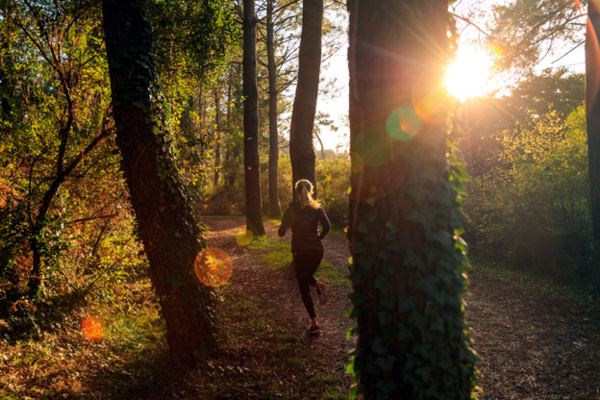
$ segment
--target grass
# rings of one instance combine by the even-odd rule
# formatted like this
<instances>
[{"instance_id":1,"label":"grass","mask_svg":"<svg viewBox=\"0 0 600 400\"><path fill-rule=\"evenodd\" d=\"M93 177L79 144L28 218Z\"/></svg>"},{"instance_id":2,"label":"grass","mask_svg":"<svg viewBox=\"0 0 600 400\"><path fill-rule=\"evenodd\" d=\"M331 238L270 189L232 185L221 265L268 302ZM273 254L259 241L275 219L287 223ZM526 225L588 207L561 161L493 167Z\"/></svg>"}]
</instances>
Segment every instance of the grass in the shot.
<instances>
[{"instance_id":1,"label":"grass","mask_svg":"<svg viewBox=\"0 0 600 400\"><path fill-rule=\"evenodd\" d=\"M16 340L9 340L5 337L0 342L0 399L9 398L29 399L90 396L103 370L112 370L115 374L122 373L133 380L145 378L145 369L137 369L137 365L154 364L157 357L166 352L164 344L164 325L158 311L158 306L151 300L152 296L148 280L136 284L136 293L144 291L142 306L123 312L121 307L127 303L136 301L135 297L123 298L123 302L109 305L101 303L86 306L70 312L54 329L40 332L29 337ZM86 339L82 333L81 322L88 316L98 317L103 323L104 333L101 340L95 341ZM113 381L109 387L116 389L123 381Z\"/></svg>"},{"instance_id":2,"label":"grass","mask_svg":"<svg viewBox=\"0 0 600 400\"><path fill-rule=\"evenodd\" d=\"M218 289L219 297L223 299L218 309L220 330L218 353L201 368L182 374L171 368L166 340L166 329L148 277L142 275L118 288L110 299L89 302L70 311L55 309L52 314L61 314L60 323L49 324L22 338L0 336L0 399L56 399L61 398L84 399L238 399L346 399L350 378L342 371L332 370L318 354L306 348L305 338L296 336L273 321L274 310L261 308L238 287L228 284ZM286 269L292 260L289 245L275 238L263 237L252 241L247 247L261 256L261 262L274 269ZM349 285L345 275L324 259L319 270L320 278L332 285ZM82 321L91 315L103 322L103 337L96 341L87 339L82 332Z\"/></svg>"},{"instance_id":3,"label":"grass","mask_svg":"<svg viewBox=\"0 0 600 400\"><path fill-rule=\"evenodd\" d=\"M222 301L219 307L219 318L221 329L218 353L201 368L182 374L171 371L165 336L165 328L148 279L144 278L123 289L119 297L111 303L93 303L71 312L55 330L45 332L20 340L9 340L5 338L0 341L0 399L49 399L60 398L93 399L259 399L345 399L348 385L347 377L343 372L330 370L323 359L304 345L303 340L275 323L272 318L274 311L261 308L238 287L228 284L218 290ZM81 321L90 314L104 322L104 336L98 341L87 340L82 334Z\"/></svg>"},{"instance_id":4,"label":"grass","mask_svg":"<svg viewBox=\"0 0 600 400\"><path fill-rule=\"evenodd\" d=\"M264 236L254 239L248 246L249 249L261 252L261 261L274 270L288 270L291 275L292 271L289 266L293 259L289 244L274 237ZM337 268L325 259L321 263L318 271L319 279L330 285L341 287L350 287L351 284L347 277L347 273Z\"/></svg>"}]
</instances>

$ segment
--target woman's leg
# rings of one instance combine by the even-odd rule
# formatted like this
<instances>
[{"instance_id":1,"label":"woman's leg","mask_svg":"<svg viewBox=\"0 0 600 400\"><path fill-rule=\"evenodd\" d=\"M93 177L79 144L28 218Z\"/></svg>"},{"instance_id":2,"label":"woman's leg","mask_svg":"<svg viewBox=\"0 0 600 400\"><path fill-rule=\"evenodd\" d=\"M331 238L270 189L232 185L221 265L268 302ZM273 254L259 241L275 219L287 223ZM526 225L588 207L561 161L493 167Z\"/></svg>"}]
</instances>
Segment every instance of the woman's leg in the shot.
<instances>
[{"instance_id":1,"label":"woman's leg","mask_svg":"<svg viewBox=\"0 0 600 400\"><path fill-rule=\"evenodd\" d=\"M323 256L323 251L298 251L294 253L294 262L296 275L303 302L310 318L314 320L316 316L312 299L309 289L310 284L314 285L316 281L314 274L320 263Z\"/></svg>"}]
</instances>

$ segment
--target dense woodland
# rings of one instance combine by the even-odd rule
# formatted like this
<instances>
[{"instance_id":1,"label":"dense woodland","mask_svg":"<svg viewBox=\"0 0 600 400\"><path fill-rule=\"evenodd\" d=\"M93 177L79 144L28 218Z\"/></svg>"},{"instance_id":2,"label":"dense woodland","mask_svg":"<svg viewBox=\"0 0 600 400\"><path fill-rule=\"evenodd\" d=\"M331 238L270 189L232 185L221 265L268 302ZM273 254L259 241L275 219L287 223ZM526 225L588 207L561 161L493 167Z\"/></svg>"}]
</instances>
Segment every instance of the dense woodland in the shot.
<instances>
[{"instance_id":1,"label":"dense woodland","mask_svg":"<svg viewBox=\"0 0 600 400\"><path fill-rule=\"evenodd\" d=\"M207 248L205 216L244 218L249 246L264 246L265 224L276 222L292 199L292 183L303 178L311 180L335 230L347 240L352 255L349 279L355 349L346 361L352 382L341 381L337 395L305 394L306 398L388 398L465 399L477 397L476 360L465 321L463 300L469 263L485 265L567 284L594 302L600 273L600 129L597 97L600 78L597 41L592 40L599 23L597 8L564 0L520 0L494 7L493 15L482 19L480 1L458 11L459 2L417 0L368 2L254 0L230 1L0 0L0 350L0 373L0 398L113 398L96 389L74 391L36 370L35 364L53 371L63 381L77 371L73 364L64 375L56 366L65 355L41 351L49 343L80 343L73 348L63 346L67 359L81 357L82 341L105 347L94 350L109 360L133 356L134 363L116 366L142 381L145 366L169 361L186 370L211 370L201 378L210 385L212 365L220 359L221 333L234 323L219 311L232 289L204 284L194 277L194 258ZM507 78L503 89L461 103L441 92L440 83L467 26L481 30L477 45L499 47L494 73ZM335 96L335 89L318 71L331 55L349 43L350 82L350 121L335 122L317 108L317 96ZM564 67L538 68L559 41L568 50L586 44L586 74ZM320 138L332 129L349 129L350 152L324 149ZM90 361L81 376L90 376L99 364ZM243 398L218 395L204 387L207 398ZM262 392L251 398L283 398Z\"/></svg>"}]
</instances>

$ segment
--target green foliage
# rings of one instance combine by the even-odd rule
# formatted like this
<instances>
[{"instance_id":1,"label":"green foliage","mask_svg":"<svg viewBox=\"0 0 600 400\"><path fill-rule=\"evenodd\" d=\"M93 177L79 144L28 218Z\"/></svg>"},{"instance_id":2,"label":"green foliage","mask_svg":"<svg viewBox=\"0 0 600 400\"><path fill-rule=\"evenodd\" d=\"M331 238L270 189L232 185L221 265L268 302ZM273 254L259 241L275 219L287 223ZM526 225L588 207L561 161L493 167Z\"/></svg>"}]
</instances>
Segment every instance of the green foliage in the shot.
<instances>
[{"instance_id":1,"label":"green foliage","mask_svg":"<svg viewBox=\"0 0 600 400\"><path fill-rule=\"evenodd\" d=\"M13 40L0 48L0 69L9 72L8 79L2 81L0 95L3 99L10 94L11 98L0 119L0 275L0 318L20 318L30 325L40 315L33 312L49 305L58 307L74 298L98 293L106 299L113 298L114 284L119 282L139 264L139 248L133 234L132 218L128 208L114 143L108 138L112 128L108 115L109 85L97 4L58 2L52 4L15 1L1 13L0 28ZM36 301L31 301L32 275L38 275L41 282Z\"/></svg>"},{"instance_id":2,"label":"green foliage","mask_svg":"<svg viewBox=\"0 0 600 400\"><path fill-rule=\"evenodd\" d=\"M582 19L581 4L570 0L518 0L508 3L495 5L492 28L489 37L493 42L492 44L501 46L503 52L499 65L501 69L531 70L540 59L547 55L555 41L564 40L574 42L582 39L583 33L582 25L574 22Z\"/></svg>"},{"instance_id":3,"label":"green foliage","mask_svg":"<svg viewBox=\"0 0 600 400\"><path fill-rule=\"evenodd\" d=\"M283 211L288 207L293 200L292 197L292 187L293 189L292 176L291 161L289 155L283 155L279 157L278 176L278 186L280 202L282 207ZM262 187L264 188L267 183L266 176Z\"/></svg>"},{"instance_id":4,"label":"green foliage","mask_svg":"<svg viewBox=\"0 0 600 400\"><path fill-rule=\"evenodd\" d=\"M165 73L161 74L165 80L175 76L185 76L202 78L225 66L241 40L241 30L235 19L239 8L234 3L221 0L197 0L185 2L175 2L160 0L152 4L151 10L153 25L153 31L159 42L157 57L161 70L166 69Z\"/></svg>"},{"instance_id":5,"label":"green foliage","mask_svg":"<svg viewBox=\"0 0 600 400\"><path fill-rule=\"evenodd\" d=\"M581 73L571 73L565 67L554 70L546 69L536 74L527 75L512 91L509 96L502 98L501 105L507 113L511 124L524 124L532 121L550 111L556 112L559 117L566 118L574 109L583 104L585 97L585 76Z\"/></svg>"},{"instance_id":6,"label":"green foliage","mask_svg":"<svg viewBox=\"0 0 600 400\"><path fill-rule=\"evenodd\" d=\"M584 108L582 105L564 120L556 112L551 111L533 120L528 125L504 132L501 141L503 151L501 160L509 168L497 168L484 176L476 179L469 185L470 195L465 202L465 209L471 220L468 229L474 249L480 254L501 256L509 255L514 264L525 268L542 270L555 276L565 277L585 276L586 267L590 254L591 232L588 200L589 196L587 172L587 151Z\"/></svg>"},{"instance_id":7,"label":"green foliage","mask_svg":"<svg viewBox=\"0 0 600 400\"><path fill-rule=\"evenodd\" d=\"M350 185L350 158L348 154L339 154L334 157L318 160L316 164L316 175L318 194L318 198L326 211L331 223L334 228L345 228L348 223L347 215L349 206L348 201L348 189Z\"/></svg>"}]
</instances>

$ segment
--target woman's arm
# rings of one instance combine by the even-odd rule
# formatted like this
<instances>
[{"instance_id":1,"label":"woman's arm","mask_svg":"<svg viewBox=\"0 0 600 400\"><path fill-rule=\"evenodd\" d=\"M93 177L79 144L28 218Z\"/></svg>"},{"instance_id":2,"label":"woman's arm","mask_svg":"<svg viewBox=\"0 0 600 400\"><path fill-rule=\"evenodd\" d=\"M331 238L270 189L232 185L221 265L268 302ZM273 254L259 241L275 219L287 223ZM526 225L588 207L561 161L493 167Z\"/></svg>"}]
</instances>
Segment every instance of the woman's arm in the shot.
<instances>
[{"instance_id":1,"label":"woman's arm","mask_svg":"<svg viewBox=\"0 0 600 400\"><path fill-rule=\"evenodd\" d=\"M279 237L280 237L284 236L291 225L291 207L289 207L284 213L281 223L280 228L279 226L278 233Z\"/></svg>"},{"instance_id":2,"label":"woman's arm","mask_svg":"<svg viewBox=\"0 0 600 400\"><path fill-rule=\"evenodd\" d=\"M330 221L329 220L323 208L319 207L317 211L317 215L320 222L322 226L322 229L320 234L319 237L321 240L326 236L329 231L331 227Z\"/></svg>"}]
</instances>

